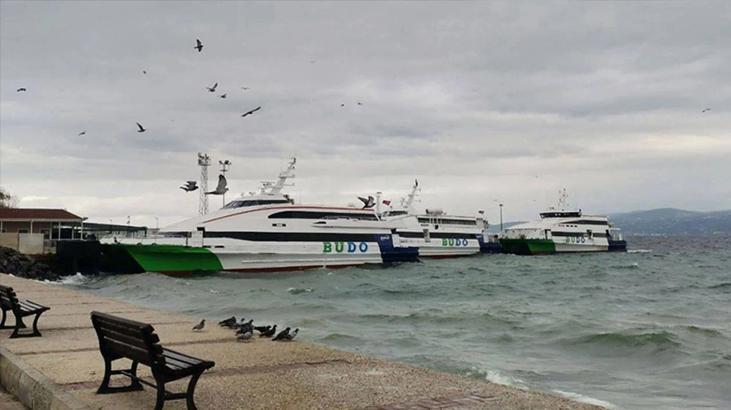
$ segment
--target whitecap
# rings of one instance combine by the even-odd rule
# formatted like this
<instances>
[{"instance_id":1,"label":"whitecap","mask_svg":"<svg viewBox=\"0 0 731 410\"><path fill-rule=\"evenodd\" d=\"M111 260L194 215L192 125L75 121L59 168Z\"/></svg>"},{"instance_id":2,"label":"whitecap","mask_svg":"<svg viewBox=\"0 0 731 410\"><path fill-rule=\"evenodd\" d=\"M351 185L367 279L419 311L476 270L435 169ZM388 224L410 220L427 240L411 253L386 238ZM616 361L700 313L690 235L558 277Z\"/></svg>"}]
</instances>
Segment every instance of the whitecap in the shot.
<instances>
[{"instance_id":1,"label":"whitecap","mask_svg":"<svg viewBox=\"0 0 731 410\"><path fill-rule=\"evenodd\" d=\"M556 389L552 391L565 397L579 402L598 406L603 407L609 409L616 409L617 407L613 404L609 402L580 394L572 392L564 391Z\"/></svg>"},{"instance_id":2,"label":"whitecap","mask_svg":"<svg viewBox=\"0 0 731 410\"><path fill-rule=\"evenodd\" d=\"M648 249L632 249L625 251L628 253L649 253L653 251L649 249Z\"/></svg>"}]
</instances>

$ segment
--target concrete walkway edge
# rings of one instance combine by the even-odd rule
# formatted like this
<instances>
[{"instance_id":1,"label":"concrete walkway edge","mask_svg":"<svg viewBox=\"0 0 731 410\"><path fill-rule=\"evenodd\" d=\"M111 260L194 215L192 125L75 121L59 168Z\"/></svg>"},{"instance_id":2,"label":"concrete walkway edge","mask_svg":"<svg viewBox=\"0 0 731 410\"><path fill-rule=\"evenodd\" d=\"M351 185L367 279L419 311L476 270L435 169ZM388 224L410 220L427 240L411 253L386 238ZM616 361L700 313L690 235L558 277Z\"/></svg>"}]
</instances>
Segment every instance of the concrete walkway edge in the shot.
<instances>
[{"instance_id":1,"label":"concrete walkway edge","mask_svg":"<svg viewBox=\"0 0 731 410\"><path fill-rule=\"evenodd\" d=\"M31 409L38 410L82 410L91 409L87 405L62 389L48 378L14 354L0 346L0 383L7 392L15 396L22 404Z\"/></svg>"}]
</instances>

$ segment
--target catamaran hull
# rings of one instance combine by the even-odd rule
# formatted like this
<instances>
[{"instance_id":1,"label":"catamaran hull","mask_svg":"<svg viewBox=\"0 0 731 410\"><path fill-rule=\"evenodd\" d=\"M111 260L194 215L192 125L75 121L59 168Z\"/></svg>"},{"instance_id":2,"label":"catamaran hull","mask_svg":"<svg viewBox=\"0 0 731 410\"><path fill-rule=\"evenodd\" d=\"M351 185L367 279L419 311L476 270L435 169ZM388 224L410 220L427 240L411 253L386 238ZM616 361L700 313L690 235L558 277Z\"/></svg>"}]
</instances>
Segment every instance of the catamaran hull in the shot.
<instances>
[{"instance_id":1,"label":"catamaran hull","mask_svg":"<svg viewBox=\"0 0 731 410\"><path fill-rule=\"evenodd\" d=\"M219 239L206 246L188 246L183 243L175 244L176 240L166 239L168 243L115 243L102 245L103 253L103 266L105 270L120 273L155 272L169 274L185 274L227 271L238 272L256 272L293 271L318 268L338 268L371 264L387 264L418 261L418 252L416 248L405 246L394 247L390 235L374 235L374 241L274 242L245 241L226 239Z\"/></svg>"},{"instance_id":2,"label":"catamaran hull","mask_svg":"<svg viewBox=\"0 0 731 410\"><path fill-rule=\"evenodd\" d=\"M596 243L574 243L556 242L550 239L510 239L504 238L499 240L503 253L507 253L521 255L541 255L559 253L601 252L606 252L610 250L608 244Z\"/></svg>"}]
</instances>

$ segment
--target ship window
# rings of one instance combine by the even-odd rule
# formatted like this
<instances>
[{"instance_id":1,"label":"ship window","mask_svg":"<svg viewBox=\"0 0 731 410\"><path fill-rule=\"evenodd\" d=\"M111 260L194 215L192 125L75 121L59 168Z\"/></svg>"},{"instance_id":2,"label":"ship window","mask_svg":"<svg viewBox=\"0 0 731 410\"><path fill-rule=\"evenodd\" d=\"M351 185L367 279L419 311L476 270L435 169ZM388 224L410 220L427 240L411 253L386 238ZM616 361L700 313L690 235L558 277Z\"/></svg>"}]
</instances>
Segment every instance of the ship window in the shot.
<instances>
[{"instance_id":1,"label":"ship window","mask_svg":"<svg viewBox=\"0 0 731 410\"><path fill-rule=\"evenodd\" d=\"M375 214L371 213L357 213L337 212L315 211L283 211L274 213L268 216L269 219L346 219L369 220L378 220Z\"/></svg>"},{"instance_id":2,"label":"ship window","mask_svg":"<svg viewBox=\"0 0 731 410\"><path fill-rule=\"evenodd\" d=\"M223 209L231 209L243 207L263 205L274 204L283 204L290 203L290 201L283 199L274 199L270 200L236 200L229 203Z\"/></svg>"}]
</instances>

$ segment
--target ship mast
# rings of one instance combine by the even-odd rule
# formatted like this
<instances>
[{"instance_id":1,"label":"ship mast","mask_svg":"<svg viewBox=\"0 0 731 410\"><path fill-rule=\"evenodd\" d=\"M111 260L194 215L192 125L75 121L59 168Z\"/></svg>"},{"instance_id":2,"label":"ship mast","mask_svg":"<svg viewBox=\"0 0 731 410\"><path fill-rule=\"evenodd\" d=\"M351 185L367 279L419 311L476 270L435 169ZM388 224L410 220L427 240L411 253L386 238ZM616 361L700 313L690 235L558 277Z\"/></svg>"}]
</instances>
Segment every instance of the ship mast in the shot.
<instances>
[{"instance_id":1,"label":"ship mast","mask_svg":"<svg viewBox=\"0 0 731 410\"><path fill-rule=\"evenodd\" d=\"M416 197L420 189L418 185L418 180L415 179L414 185L413 185L411 190L407 197L402 199L402 207L409 212L413 211L412 207Z\"/></svg>"},{"instance_id":2,"label":"ship mast","mask_svg":"<svg viewBox=\"0 0 731 410\"><path fill-rule=\"evenodd\" d=\"M280 194L282 190L285 186L291 186L294 184L286 184L287 179L296 177L294 173L296 161L296 157L292 157L288 165L287 169L279 173L278 179L276 183L270 181L266 181L262 182L261 194L273 195Z\"/></svg>"},{"instance_id":3,"label":"ship mast","mask_svg":"<svg viewBox=\"0 0 731 410\"><path fill-rule=\"evenodd\" d=\"M568 196L566 188L565 187L559 190L558 205L558 210L562 211L566 211L566 210L568 206Z\"/></svg>"},{"instance_id":4,"label":"ship mast","mask_svg":"<svg viewBox=\"0 0 731 410\"><path fill-rule=\"evenodd\" d=\"M208 196L205 194L208 189L208 168L211 164L211 160L208 154L199 152L198 155L198 164L201 168L200 185L200 193L199 206L198 211L200 215L206 215L208 212Z\"/></svg>"}]
</instances>

